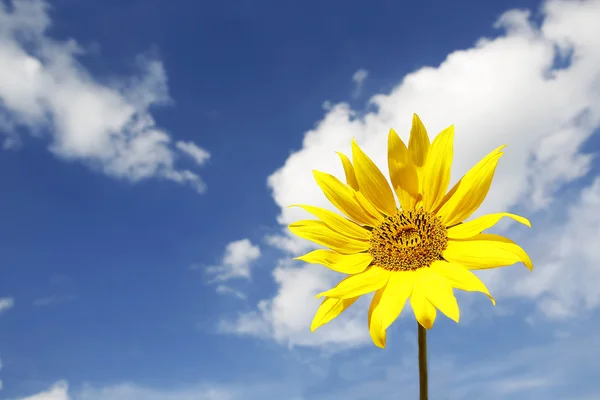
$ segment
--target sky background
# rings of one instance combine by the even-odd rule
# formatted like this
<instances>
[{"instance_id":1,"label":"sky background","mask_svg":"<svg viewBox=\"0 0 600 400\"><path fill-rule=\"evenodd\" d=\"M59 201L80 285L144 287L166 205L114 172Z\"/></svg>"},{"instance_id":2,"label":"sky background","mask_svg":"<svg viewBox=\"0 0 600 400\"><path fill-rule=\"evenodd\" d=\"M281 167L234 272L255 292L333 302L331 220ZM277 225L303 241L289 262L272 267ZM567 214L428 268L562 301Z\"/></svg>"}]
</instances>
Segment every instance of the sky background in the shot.
<instances>
[{"instance_id":1,"label":"sky background","mask_svg":"<svg viewBox=\"0 0 600 400\"><path fill-rule=\"evenodd\" d=\"M289 236L286 225L307 215L288 204L303 203L331 208L311 177L313 169L344 176L336 151L349 153L351 137L386 171L387 132L392 126L406 141L413 112L418 113L432 137L452 123L456 129L453 183L491 149L508 144L482 212L513 211L529 217L532 229L507 223L493 229L518 241L530 253L536 269L530 273L522 264L479 273L499 304L492 308L485 295L457 293L462 317L459 325L440 315L429 335L431 399L600 399L600 288L600 135L600 1L463 1L459 4L440 1L247 1L198 2L141 0L75 1L3 0L0 13L0 398L10 400L337 400L417 398L416 324L409 305L389 331L386 350L373 346L367 328L368 297L312 335L308 327L320 302L313 295L334 285L340 277L322 267L291 260L311 248L309 243Z\"/></svg>"}]
</instances>

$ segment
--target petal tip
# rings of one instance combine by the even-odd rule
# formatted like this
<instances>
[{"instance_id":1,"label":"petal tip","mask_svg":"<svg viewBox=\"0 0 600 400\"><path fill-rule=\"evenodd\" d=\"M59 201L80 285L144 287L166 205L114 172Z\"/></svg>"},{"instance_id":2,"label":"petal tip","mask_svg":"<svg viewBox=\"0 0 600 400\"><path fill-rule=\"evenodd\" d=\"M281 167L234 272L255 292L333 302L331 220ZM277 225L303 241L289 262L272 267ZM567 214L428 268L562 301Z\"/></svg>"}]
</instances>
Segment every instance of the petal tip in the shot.
<instances>
[{"instance_id":1,"label":"petal tip","mask_svg":"<svg viewBox=\"0 0 600 400\"><path fill-rule=\"evenodd\" d=\"M533 264L532 263L528 263L524 265L526 265L526 266L529 270L530 271L532 272L534 268Z\"/></svg>"}]
</instances>

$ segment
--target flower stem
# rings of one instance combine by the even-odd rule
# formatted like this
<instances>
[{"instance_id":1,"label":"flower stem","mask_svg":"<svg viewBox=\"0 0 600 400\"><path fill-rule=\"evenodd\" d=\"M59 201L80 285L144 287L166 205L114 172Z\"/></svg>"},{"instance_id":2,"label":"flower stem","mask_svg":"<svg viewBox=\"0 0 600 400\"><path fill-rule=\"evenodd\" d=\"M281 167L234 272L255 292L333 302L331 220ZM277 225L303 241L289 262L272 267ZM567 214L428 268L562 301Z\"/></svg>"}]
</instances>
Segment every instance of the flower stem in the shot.
<instances>
[{"instance_id":1,"label":"flower stem","mask_svg":"<svg viewBox=\"0 0 600 400\"><path fill-rule=\"evenodd\" d=\"M419 380L420 384L419 389L420 395L419 400L428 400L428 379L427 356L426 329L420 325L417 321L418 329L418 348L419 370Z\"/></svg>"}]
</instances>

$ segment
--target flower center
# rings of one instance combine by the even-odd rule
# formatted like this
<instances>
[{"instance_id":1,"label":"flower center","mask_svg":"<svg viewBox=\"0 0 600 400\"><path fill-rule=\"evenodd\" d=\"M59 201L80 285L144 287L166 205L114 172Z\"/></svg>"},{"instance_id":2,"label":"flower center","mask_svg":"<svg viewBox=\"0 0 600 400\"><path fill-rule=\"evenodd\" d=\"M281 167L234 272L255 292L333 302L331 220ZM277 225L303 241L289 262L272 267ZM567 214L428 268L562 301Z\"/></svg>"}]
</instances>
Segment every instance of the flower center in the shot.
<instances>
[{"instance_id":1,"label":"flower center","mask_svg":"<svg viewBox=\"0 0 600 400\"><path fill-rule=\"evenodd\" d=\"M434 261L442 259L442 252L446 249L448 240L447 231L439 217L422 209L412 211L400 211L395 215L387 217L379 227L372 229L369 252L373 257L372 264L391 271L408 271L430 266Z\"/></svg>"}]
</instances>

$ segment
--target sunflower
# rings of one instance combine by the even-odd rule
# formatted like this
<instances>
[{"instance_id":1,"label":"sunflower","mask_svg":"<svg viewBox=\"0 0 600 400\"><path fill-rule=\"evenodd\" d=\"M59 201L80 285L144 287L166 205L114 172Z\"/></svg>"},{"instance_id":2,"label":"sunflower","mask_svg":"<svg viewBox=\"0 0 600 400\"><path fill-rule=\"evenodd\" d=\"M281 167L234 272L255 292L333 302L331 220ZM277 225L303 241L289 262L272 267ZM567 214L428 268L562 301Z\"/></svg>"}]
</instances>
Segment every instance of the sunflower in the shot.
<instances>
[{"instance_id":1,"label":"sunflower","mask_svg":"<svg viewBox=\"0 0 600 400\"><path fill-rule=\"evenodd\" d=\"M385 348L387 328L398 318L408 299L418 322L425 330L433 327L437 310L458 323L460 310L452 289L485 293L495 303L484 283L470 271L508 266L521 261L531 270L533 266L527 253L517 244L505 237L481 232L493 226L504 216L531 227L526 218L510 213L488 214L465 222L479 207L488 193L503 146L492 151L470 170L447 192L453 155L454 126L445 129L431 142L419 117L414 114L408 148L394 130L390 130L388 138L388 163L391 189L383 173L352 139L352 160L338 152L345 172L346 184L329 174L313 170L316 181L328 199L346 218L326 209L305 205L297 205L319 219L293 222L289 228L294 234L328 248L315 250L295 259L323 265L347 276L333 288L316 296L324 298L312 322L311 331L331 321L349 307L362 295L374 292L368 314L369 331L375 345ZM398 199L400 207L396 203L394 192Z\"/></svg>"}]
</instances>

